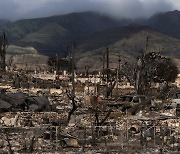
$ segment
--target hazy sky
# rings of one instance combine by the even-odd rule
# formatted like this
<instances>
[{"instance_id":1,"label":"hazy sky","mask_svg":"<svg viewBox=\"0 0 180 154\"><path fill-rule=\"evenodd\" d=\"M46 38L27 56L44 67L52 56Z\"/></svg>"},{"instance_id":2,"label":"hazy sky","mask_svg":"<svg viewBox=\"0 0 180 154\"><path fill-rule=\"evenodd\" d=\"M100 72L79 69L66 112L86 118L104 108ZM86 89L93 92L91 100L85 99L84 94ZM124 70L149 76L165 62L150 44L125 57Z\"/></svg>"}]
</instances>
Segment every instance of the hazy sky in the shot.
<instances>
[{"instance_id":1,"label":"hazy sky","mask_svg":"<svg viewBox=\"0 0 180 154\"><path fill-rule=\"evenodd\" d=\"M148 17L158 12L171 11L171 10L180 9L180 0L0 0L0 18L7 19L13 19L29 18L42 17L54 15L63 14L74 12L89 11L97 11L101 13L105 13L112 16L119 18L124 17L129 18Z\"/></svg>"}]
</instances>

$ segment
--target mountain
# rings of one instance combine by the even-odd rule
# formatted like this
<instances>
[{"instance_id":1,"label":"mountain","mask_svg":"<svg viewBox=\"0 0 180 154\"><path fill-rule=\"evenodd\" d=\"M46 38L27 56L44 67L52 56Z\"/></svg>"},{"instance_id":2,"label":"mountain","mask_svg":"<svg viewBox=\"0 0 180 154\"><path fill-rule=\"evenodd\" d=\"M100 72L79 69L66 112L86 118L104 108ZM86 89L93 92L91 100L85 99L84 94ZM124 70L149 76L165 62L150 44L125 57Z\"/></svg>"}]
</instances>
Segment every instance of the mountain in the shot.
<instances>
[{"instance_id":1,"label":"mountain","mask_svg":"<svg viewBox=\"0 0 180 154\"><path fill-rule=\"evenodd\" d=\"M68 45L70 45L74 40L76 44L76 55L78 62L78 66L90 65L95 68L97 68L102 65L102 52L105 52L108 46L111 54L116 54L115 56L111 55L112 66L117 67L118 55L120 53L133 61L140 51L145 48L147 35L149 39L148 46L148 51L162 51L163 54L177 59L180 58L180 13L178 10L165 13L157 14L146 20L142 19L133 21L136 24L131 24L132 21L126 19L116 20L106 16L97 13L91 12L74 13L43 18L29 19L21 20L0 26L0 31L4 31L7 35L9 43L13 45L10 49L11 52L16 51L12 55L18 54L20 57L20 54L25 55L25 52L30 49L31 52L36 51L43 55L54 56L56 53L61 56L67 54ZM42 63L46 63L47 57L40 60ZM32 59L34 64L37 59ZM33 53L32 57L39 53ZM27 60L30 54L26 54ZM143 25L138 25L137 23L141 23ZM20 62L23 61L21 56Z\"/></svg>"},{"instance_id":2,"label":"mountain","mask_svg":"<svg viewBox=\"0 0 180 154\"><path fill-rule=\"evenodd\" d=\"M144 23L146 24L160 32L164 33L165 34L170 35L172 36L180 39L180 11L174 10L176 11L172 11L164 13L157 14L153 16Z\"/></svg>"},{"instance_id":3,"label":"mountain","mask_svg":"<svg viewBox=\"0 0 180 154\"><path fill-rule=\"evenodd\" d=\"M0 27L0 31L5 31L9 39L10 43L21 46L31 46L35 48L39 51L44 54L52 54L66 52L67 45L74 41L78 43L85 38L90 34L106 29L112 27L120 25L126 25L130 22L128 20L124 20L118 21L106 16L97 13L91 12L85 12L81 13L73 13L65 15L55 16L43 18L20 20Z\"/></svg>"},{"instance_id":4,"label":"mountain","mask_svg":"<svg viewBox=\"0 0 180 154\"><path fill-rule=\"evenodd\" d=\"M9 23L11 22L9 20L1 19L0 20L0 25L3 25Z\"/></svg>"},{"instance_id":5,"label":"mountain","mask_svg":"<svg viewBox=\"0 0 180 154\"><path fill-rule=\"evenodd\" d=\"M135 33L137 33L144 30L145 31L150 31L150 28L146 27L146 26L134 24L131 24L127 26L121 26L108 29L95 33L87 37L80 45L78 49L79 51L84 52L88 51L89 50L94 50L102 47L106 47L122 39L128 38L132 36ZM139 48L136 50L140 50Z\"/></svg>"},{"instance_id":6,"label":"mountain","mask_svg":"<svg viewBox=\"0 0 180 154\"><path fill-rule=\"evenodd\" d=\"M79 53L77 55L79 60L77 64L79 69L84 69L82 68L85 64L91 66L91 68L95 69L99 69L99 67L102 67L102 53L105 52L107 47L109 48L110 54L111 67L115 68L117 67L119 55L120 55L121 59L125 59L128 61L134 61L135 59L141 51L146 49L145 48L147 43L147 35L149 39L148 44L148 51L161 51L163 55L169 56L173 58L180 58L180 40L158 32L151 28L146 26L132 24L128 26L123 26L109 29L93 34L86 39L78 48Z\"/></svg>"}]
</instances>

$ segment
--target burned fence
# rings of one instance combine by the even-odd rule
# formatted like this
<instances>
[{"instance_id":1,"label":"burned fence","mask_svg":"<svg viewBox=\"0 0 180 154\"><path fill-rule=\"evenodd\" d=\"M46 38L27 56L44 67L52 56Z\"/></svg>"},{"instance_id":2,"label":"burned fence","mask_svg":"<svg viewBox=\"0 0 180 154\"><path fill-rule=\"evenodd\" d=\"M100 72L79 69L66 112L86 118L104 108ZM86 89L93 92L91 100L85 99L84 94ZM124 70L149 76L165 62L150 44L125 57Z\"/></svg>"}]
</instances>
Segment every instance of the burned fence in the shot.
<instances>
[{"instance_id":1,"label":"burned fence","mask_svg":"<svg viewBox=\"0 0 180 154\"><path fill-rule=\"evenodd\" d=\"M4 113L0 120L1 123L0 132L2 135L0 142L0 152L10 152L8 153L17 152L25 153L29 152L32 153L53 152L69 152L67 151L75 152L82 151L85 153L89 151L93 151L99 153L109 152L110 153L126 153L135 152L139 153L144 151L145 152L157 153L162 151L167 153L170 152L180 151L180 132L179 128L180 118L167 118L155 120L151 120L140 117L141 118L134 117L130 118L125 117L117 121L119 122L114 122L111 120L106 121L103 125L99 126L95 123L90 120L93 116L92 114L87 115L83 115L84 118L79 117L81 121L71 121L67 126L64 122L64 118L65 120L68 116L64 114L60 114L53 112L23 112L21 113ZM12 121L10 122L2 122L7 119Z\"/></svg>"}]
</instances>

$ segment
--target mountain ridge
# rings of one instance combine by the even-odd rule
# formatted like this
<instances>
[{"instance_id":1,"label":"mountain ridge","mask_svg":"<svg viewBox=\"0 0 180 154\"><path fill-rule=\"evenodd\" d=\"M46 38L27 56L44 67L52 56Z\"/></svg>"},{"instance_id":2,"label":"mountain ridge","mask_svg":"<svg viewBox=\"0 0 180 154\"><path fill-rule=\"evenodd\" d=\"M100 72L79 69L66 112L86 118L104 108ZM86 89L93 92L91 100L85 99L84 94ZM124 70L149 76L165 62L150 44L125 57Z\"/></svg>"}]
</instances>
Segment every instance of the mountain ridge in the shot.
<instances>
[{"instance_id":1,"label":"mountain ridge","mask_svg":"<svg viewBox=\"0 0 180 154\"><path fill-rule=\"evenodd\" d=\"M93 34L85 41L81 44L77 50L78 51L79 51L77 55L79 61L77 63L79 69L83 69L84 64L89 65L94 69L99 69L98 66L102 66L100 59L102 59L103 52L105 54L108 46L110 54L111 62L113 67L117 67L118 59L119 56L122 55L129 58L125 60L131 59L131 61L136 59L139 55L141 51L148 52L154 51L156 52L160 52L165 56L170 56L168 57L179 59L180 57L180 40L156 31L146 26L130 25L131 26L118 27L103 31L102 33L100 32ZM111 40L106 39L110 36L106 35L110 31L114 31L114 33L110 33L111 35ZM119 36L117 32L120 32L123 31L123 36ZM91 45L95 43L96 43L94 49ZM101 42L102 38L103 39L107 40ZM147 47L147 51L146 50L146 45L148 45ZM148 38L148 44L147 41L147 36Z\"/></svg>"},{"instance_id":2,"label":"mountain ridge","mask_svg":"<svg viewBox=\"0 0 180 154\"><path fill-rule=\"evenodd\" d=\"M160 13L153 16L146 21L146 24L160 32L177 38L180 39L180 11L176 10L175 11L171 11L164 13Z\"/></svg>"},{"instance_id":3,"label":"mountain ridge","mask_svg":"<svg viewBox=\"0 0 180 154\"><path fill-rule=\"evenodd\" d=\"M28 19L16 21L16 22L2 26L0 28L1 31L5 31L10 41L11 42L16 45L25 46L31 46L35 47L38 51L46 53L46 51L42 51L41 48L47 48L49 50L52 48L51 45L57 48L57 44L61 44L65 49L69 43L75 40L78 42L84 39L88 35L98 31L119 25L125 25L129 22L124 20L120 21L117 21L105 16L95 13L90 12L86 12L84 13L73 13L65 15L55 16L44 18ZM55 24L64 29L68 32L67 35L63 36L61 34L56 33L51 36L51 37L47 35L42 35L47 33L52 30L52 24L54 24ZM31 41L31 36L30 39L25 39L27 35L35 34L36 32L37 36L37 38L41 41ZM51 42L55 42L54 43L47 46L47 44L42 43L42 39L47 39ZM46 25L46 30L42 31L42 30ZM51 24L51 26L48 26L48 24ZM58 52L60 51L56 50L54 51ZM41 33L38 32L41 30Z\"/></svg>"},{"instance_id":4,"label":"mountain ridge","mask_svg":"<svg viewBox=\"0 0 180 154\"><path fill-rule=\"evenodd\" d=\"M9 43L13 45L17 45L22 47L31 46L35 48L39 53L50 56L54 56L57 54L61 56L68 55L67 51L68 45L75 41L77 47L78 53L83 55L78 55L79 57L86 56L86 52L88 53L92 52L93 54L105 49L105 48L110 47L112 51L117 51L121 50L124 54L136 57L139 51L145 47L146 42L146 38L148 35L150 42L150 50L156 50L165 49L164 54L177 58L180 57L179 52L180 49L179 44L180 44L178 36L176 34L180 34L180 24L180 11L172 11L164 13L157 14L146 20L136 20L132 21L127 19L123 19L118 21L106 16L92 12L74 13L69 14L65 15L59 15L48 17L31 19L27 19L21 20L11 23L0 26L0 31L5 31L9 40Z\"/></svg>"}]
</instances>

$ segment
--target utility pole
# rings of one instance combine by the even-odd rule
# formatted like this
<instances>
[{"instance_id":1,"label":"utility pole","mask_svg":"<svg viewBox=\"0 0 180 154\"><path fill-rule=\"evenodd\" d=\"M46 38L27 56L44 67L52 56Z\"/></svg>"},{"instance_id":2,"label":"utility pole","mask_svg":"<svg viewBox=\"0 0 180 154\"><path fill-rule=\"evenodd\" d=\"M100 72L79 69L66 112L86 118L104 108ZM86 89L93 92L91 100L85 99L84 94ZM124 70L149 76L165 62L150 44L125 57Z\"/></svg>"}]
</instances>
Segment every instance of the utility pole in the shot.
<instances>
[{"instance_id":1,"label":"utility pole","mask_svg":"<svg viewBox=\"0 0 180 154\"><path fill-rule=\"evenodd\" d=\"M148 47L149 37L147 35L146 41L146 45L145 50L147 53Z\"/></svg>"},{"instance_id":2,"label":"utility pole","mask_svg":"<svg viewBox=\"0 0 180 154\"><path fill-rule=\"evenodd\" d=\"M109 80L109 49L108 47L106 53L107 65L107 83Z\"/></svg>"},{"instance_id":3,"label":"utility pole","mask_svg":"<svg viewBox=\"0 0 180 154\"><path fill-rule=\"evenodd\" d=\"M72 51L72 95L71 93L72 97L72 102L75 103L74 101L75 95L75 78L74 80L75 76L74 73L75 75L75 69L74 71L75 67L74 64L75 66L74 61L74 43L73 41L71 49Z\"/></svg>"},{"instance_id":4,"label":"utility pole","mask_svg":"<svg viewBox=\"0 0 180 154\"><path fill-rule=\"evenodd\" d=\"M56 55L56 75L57 75L56 79L59 79L59 58L57 54Z\"/></svg>"},{"instance_id":5,"label":"utility pole","mask_svg":"<svg viewBox=\"0 0 180 154\"><path fill-rule=\"evenodd\" d=\"M2 71L6 71L6 67L5 69L6 66L5 63L5 59L6 51L8 44L6 36L4 32L3 33L0 39L0 49L1 63L1 69Z\"/></svg>"},{"instance_id":6,"label":"utility pole","mask_svg":"<svg viewBox=\"0 0 180 154\"><path fill-rule=\"evenodd\" d=\"M105 64L106 58L105 60L106 53L104 52L100 53L102 54L102 58L101 56L100 59L102 62L102 71L100 76L102 81L103 84L104 82L105 77L104 79L105 71Z\"/></svg>"},{"instance_id":7,"label":"utility pole","mask_svg":"<svg viewBox=\"0 0 180 154\"><path fill-rule=\"evenodd\" d=\"M118 60L118 70L120 73L120 66L121 58L120 60L120 55L119 53Z\"/></svg>"},{"instance_id":8,"label":"utility pole","mask_svg":"<svg viewBox=\"0 0 180 154\"><path fill-rule=\"evenodd\" d=\"M105 53L103 53L103 60L102 58L103 64L103 82L104 80L104 76L105 64Z\"/></svg>"},{"instance_id":9,"label":"utility pole","mask_svg":"<svg viewBox=\"0 0 180 154\"><path fill-rule=\"evenodd\" d=\"M116 72L117 70L116 74L117 72L116 77L116 96L118 96L118 89L119 77L119 69L117 68Z\"/></svg>"},{"instance_id":10,"label":"utility pole","mask_svg":"<svg viewBox=\"0 0 180 154\"><path fill-rule=\"evenodd\" d=\"M58 55L56 53L56 73L58 70Z\"/></svg>"},{"instance_id":11,"label":"utility pole","mask_svg":"<svg viewBox=\"0 0 180 154\"><path fill-rule=\"evenodd\" d=\"M28 73L28 65L26 61L26 73Z\"/></svg>"},{"instance_id":12,"label":"utility pole","mask_svg":"<svg viewBox=\"0 0 180 154\"><path fill-rule=\"evenodd\" d=\"M85 77L88 77L89 75L89 70L90 68L87 64L85 67Z\"/></svg>"}]
</instances>

